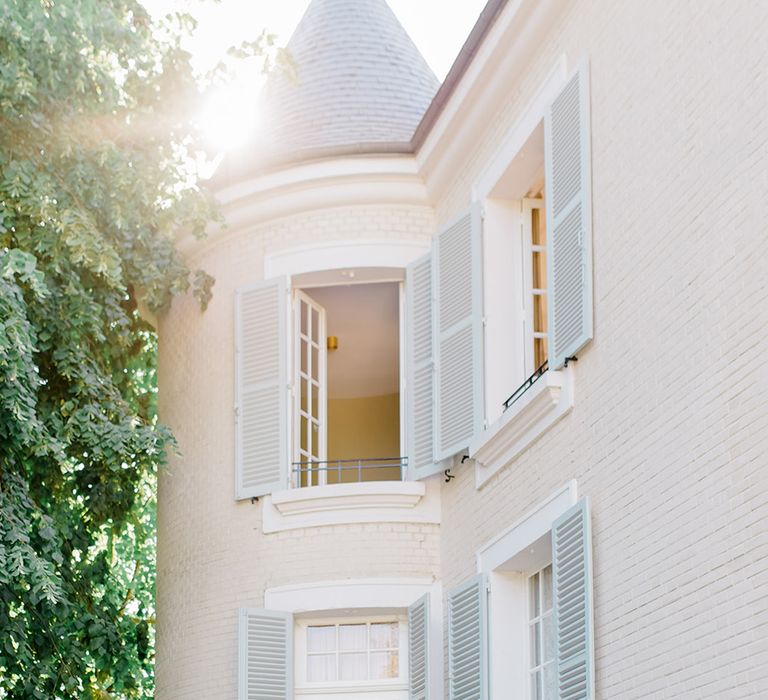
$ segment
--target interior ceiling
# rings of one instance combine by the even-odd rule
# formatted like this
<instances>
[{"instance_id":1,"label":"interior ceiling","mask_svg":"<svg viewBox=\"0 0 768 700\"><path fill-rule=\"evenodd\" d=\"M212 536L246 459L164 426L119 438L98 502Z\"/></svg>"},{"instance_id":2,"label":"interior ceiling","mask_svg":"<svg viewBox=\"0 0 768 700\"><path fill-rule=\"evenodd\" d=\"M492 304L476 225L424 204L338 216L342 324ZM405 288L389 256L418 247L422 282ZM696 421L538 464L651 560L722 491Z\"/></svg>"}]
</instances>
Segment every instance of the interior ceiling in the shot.
<instances>
[{"instance_id":1,"label":"interior ceiling","mask_svg":"<svg viewBox=\"0 0 768 700\"><path fill-rule=\"evenodd\" d=\"M338 337L338 350L328 351L328 399L343 399L399 393L399 289L397 283L370 283L323 287L303 290L326 309L327 333Z\"/></svg>"}]
</instances>

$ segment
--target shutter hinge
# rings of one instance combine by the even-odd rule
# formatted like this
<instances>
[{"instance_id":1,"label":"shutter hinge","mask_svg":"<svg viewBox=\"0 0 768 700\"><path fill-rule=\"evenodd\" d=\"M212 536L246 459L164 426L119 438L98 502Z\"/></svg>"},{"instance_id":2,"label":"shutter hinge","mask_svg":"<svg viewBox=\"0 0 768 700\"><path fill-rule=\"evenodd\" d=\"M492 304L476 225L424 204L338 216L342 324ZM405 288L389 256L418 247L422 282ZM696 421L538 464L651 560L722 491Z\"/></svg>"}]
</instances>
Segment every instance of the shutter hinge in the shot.
<instances>
[{"instance_id":1,"label":"shutter hinge","mask_svg":"<svg viewBox=\"0 0 768 700\"><path fill-rule=\"evenodd\" d=\"M491 592L491 587L490 580L486 580L485 583L485 589L486 593L490 594Z\"/></svg>"},{"instance_id":2,"label":"shutter hinge","mask_svg":"<svg viewBox=\"0 0 768 700\"><path fill-rule=\"evenodd\" d=\"M483 327L487 327L487 320L488 322L487 316L483 316L481 320L482 325Z\"/></svg>"},{"instance_id":3,"label":"shutter hinge","mask_svg":"<svg viewBox=\"0 0 768 700\"><path fill-rule=\"evenodd\" d=\"M238 417L239 417L240 413L240 408L238 404L235 404L233 408L235 416Z\"/></svg>"}]
</instances>

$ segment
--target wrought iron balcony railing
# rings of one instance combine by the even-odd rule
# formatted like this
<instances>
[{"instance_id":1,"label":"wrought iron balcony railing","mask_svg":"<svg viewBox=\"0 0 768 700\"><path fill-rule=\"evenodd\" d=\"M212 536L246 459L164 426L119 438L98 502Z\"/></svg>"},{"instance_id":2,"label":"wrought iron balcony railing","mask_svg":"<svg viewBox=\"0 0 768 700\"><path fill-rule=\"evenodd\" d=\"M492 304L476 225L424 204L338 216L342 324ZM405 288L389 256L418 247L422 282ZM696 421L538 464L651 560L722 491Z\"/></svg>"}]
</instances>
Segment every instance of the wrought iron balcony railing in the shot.
<instances>
[{"instance_id":1,"label":"wrought iron balcony railing","mask_svg":"<svg viewBox=\"0 0 768 700\"><path fill-rule=\"evenodd\" d=\"M399 457L341 460L292 462L293 483L295 487L299 487L326 484L349 483L355 483L369 481L405 481L408 461L408 457Z\"/></svg>"},{"instance_id":2,"label":"wrought iron balcony railing","mask_svg":"<svg viewBox=\"0 0 768 700\"><path fill-rule=\"evenodd\" d=\"M535 370L535 372L523 382L507 400L503 402L504 412L508 409L525 394L525 392L533 386L537 380L547 372L548 368L548 362L546 359L541 366Z\"/></svg>"}]
</instances>

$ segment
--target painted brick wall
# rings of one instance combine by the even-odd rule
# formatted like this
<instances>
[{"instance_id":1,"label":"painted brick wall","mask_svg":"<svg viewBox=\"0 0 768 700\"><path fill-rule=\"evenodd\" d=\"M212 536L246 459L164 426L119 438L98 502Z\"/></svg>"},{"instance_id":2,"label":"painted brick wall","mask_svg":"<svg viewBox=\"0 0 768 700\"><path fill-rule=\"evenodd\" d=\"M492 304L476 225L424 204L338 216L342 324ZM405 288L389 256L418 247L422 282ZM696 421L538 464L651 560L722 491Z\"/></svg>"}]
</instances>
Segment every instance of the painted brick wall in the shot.
<instances>
[{"instance_id":1,"label":"painted brick wall","mask_svg":"<svg viewBox=\"0 0 768 700\"><path fill-rule=\"evenodd\" d=\"M595 575L597 694L602 699L679 698L768 698L768 368L768 41L768 5L711 1L703 2L570 2L528 69L509 81L509 104L492 118L471 159L437 204L438 219L445 222L469 203L470 188L497 145L563 51L574 60L587 53L591 64L593 164L595 340L580 355L576 371L575 409L478 493L471 467L456 469L457 479L443 487L442 560L444 584L448 589L474 573L476 550L572 477L592 504Z\"/></svg>"},{"instance_id":2,"label":"painted brick wall","mask_svg":"<svg viewBox=\"0 0 768 700\"><path fill-rule=\"evenodd\" d=\"M401 524L341 525L263 535L261 503L234 502L234 395L233 294L237 286L262 279L264 254L311 243L355 239L428 240L434 227L431 210L413 206L357 206L322 210L275 221L250 231L213 239L192 264L202 266L217 278L213 300L204 314L190 297L178 298L160 324L160 408L162 420L174 429L182 456L173 458L159 485L157 610L158 616L157 699L231 699L236 696L237 609L242 605L262 606L264 588L294 583L367 577L437 577L439 562L438 526Z\"/></svg>"}]
</instances>

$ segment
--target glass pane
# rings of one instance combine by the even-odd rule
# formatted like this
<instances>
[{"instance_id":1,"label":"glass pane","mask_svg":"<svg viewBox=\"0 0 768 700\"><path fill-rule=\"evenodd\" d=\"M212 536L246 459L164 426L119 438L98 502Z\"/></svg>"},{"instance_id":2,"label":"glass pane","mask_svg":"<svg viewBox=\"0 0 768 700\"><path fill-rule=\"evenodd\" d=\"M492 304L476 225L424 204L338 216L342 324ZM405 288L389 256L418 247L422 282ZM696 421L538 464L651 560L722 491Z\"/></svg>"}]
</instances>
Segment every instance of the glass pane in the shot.
<instances>
[{"instance_id":1,"label":"glass pane","mask_svg":"<svg viewBox=\"0 0 768 700\"><path fill-rule=\"evenodd\" d=\"M541 367L547 358L547 340L544 338L534 338L534 358L535 370Z\"/></svg>"},{"instance_id":2,"label":"glass pane","mask_svg":"<svg viewBox=\"0 0 768 700\"><path fill-rule=\"evenodd\" d=\"M308 362L308 345L306 341L300 339L300 371L306 374L309 370L307 362Z\"/></svg>"},{"instance_id":3,"label":"glass pane","mask_svg":"<svg viewBox=\"0 0 768 700\"><path fill-rule=\"evenodd\" d=\"M320 326L319 317L319 312L313 308L312 313L312 328L311 337L314 342L317 343L319 342L319 324Z\"/></svg>"},{"instance_id":4,"label":"glass pane","mask_svg":"<svg viewBox=\"0 0 768 700\"><path fill-rule=\"evenodd\" d=\"M543 675L543 696L544 700L558 700L557 696L556 679L556 664L552 662L544 666Z\"/></svg>"},{"instance_id":5,"label":"glass pane","mask_svg":"<svg viewBox=\"0 0 768 700\"><path fill-rule=\"evenodd\" d=\"M390 623L375 623L371 624L370 631L371 640L370 645L371 649L394 649L398 648L398 622Z\"/></svg>"},{"instance_id":6,"label":"glass pane","mask_svg":"<svg viewBox=\"0 0 768 700\"><path fill-rule=\"evenodd\" d=\"M319 384L312 382L312 397L311 406L312 416L319 419L318 395L319 397Z\"/></svg>"},{"instance_id":7,"label":"glass pane","mask_svg":"<svg viewBox=\"0 0 768 700\"><path fill-rule=\"evenodd\" d=\"M398 677L398 651L387 651L385 652L372 652L370 658L371 667L370 672L370 679L374 680L396 678Z\"/></svg>"},{"instance_id":8,"label":"glass pane","mask_svg":"<svg viewBox=\"0 0 768 700\"><path fill-rule=\"evenodd\" d=\"M546 289L546 253L538 251L532 251L532 286L537 289Z\"/></svg>"},{"instance_id":9,"label":"glass pane","mask_svg":"<svg viewBox=\"0 0 768 700\"><path fill-rule=\"evenodd\" d=\"M336 665L336 654L323 654L317 655L313 654L307 656L307 680L311 682L324 682L337 680Z\"/></svg>"},{"instance_id":10,"label":"glass pane","mask_svg":"<svg viewBox=\"0 0 768 700\"><path fill-rule=\"evenodd\" d=\"M547 300L546 295L537 295L539 294L533 296L533 308L534 314L533 325L534 331L542 332L546 332L547 328Z\"/></svg>"},{"instance_id":11,"label":"glass pane","mask_svg":"<svg viewBox=\"0 0 768 700\"><path fill-rule=\"evenodd\" d=\"M551 613L543 618L543 632L544 662L550 661L554 659L555 647L554 618Z\"/></svg>"},{"instance_id":12,"label":"glass pane","mask_svg":"<svg viewBox=\"0 0 768 700\"><path fill-rule=\"evenodd\" d=\"M532 243L535 245L546 245L546 239L545 211L543 207L531 210L532 220Z\"/></svg>"},{"instance_id":13,"label":"glass pane","mask_svg":"<svg viewBox=\"0 0 768 700\"><path fill-rule=\"evenodd\" d=\"M541 675L540 671L538 671L531 675L531 696L532 700L542 700L541 687Z\"/></svg>"},{"instance_id":14,"label":"glass pane","mask_svg":"<svg viewBox=\"0 0 768 700\"><path fill-rule=\"evenodd\" d=\"M540 643L541 637L540 626L541 622L537 622L530 626L530 642L529 640L530 648L530 667L533 668L541 664L540 651Z\"/></svg>"},{"instance_id":15,"label":"glass pane","mask_svg":"<svg viewBox=\"0 0 768 700\"><path fill-rule=\"evenodd\" d=\"M539 616L539 574L537 573L529 578L529 620Z\"/></svg>"},{"instance_id":16,"label":"glass pane","mask_svg":"<svg viewBox=\"0 0 768 700\"><path fill-rule=\"evenodd\" d=\"M300 381L300 407L301 411L306 412L308 409L308 380L302 378Z\"/></svg>"},{"instance_id":17,"label":"glass pane","mask_svg":"<svg viewBox=\"0 0 768 700\"><path fill-rule=\"evenodd\" d=\"M552 574L552 566L550 565L542 569L541 576L542 598L542 607L545 612L552 608L552 597L553 593Z\"/></svg>"},{"instance_id":18,"label":"glass pane","mask_svg":"<svg viewBox=\"0 0 768 700\"><path fill-rule=\"evenodd\" d=\"M335 651L336 647L336 629L334 625L326 625L322 626L311 626L307 628L307 652L328 652Z\"/></svg>"},{"instance_id":19,"label":"glass pane","mask_svg":"<svg viewBox=\"0 0 768 700\"><path fill-rule=\"evenodd\" d=\"M340 654L339 659L340 671L339 676L339 680L347 681L358 680L367 680L367 655L364 651L363 653L350 653Z\"/></svg>"},{"instance_id":20,"label":"glass pane","mask_svg":"<svg viewBox=\"0 0 768 700\"><path fill-rule=\"evenodd\" d=\"M356 624L352 625L339 625L339 649L343 651L363 651L367 649L367 625L363 624Z\"/></svg>"},{"instance_id":21,"label":"glass pane","mask_svg":"<svg viewBox=\"0 0 768 700\"><path fill-rule=\"evenodd\" d=\"M300 332L306 335L308 332L307 319L308 321L308 309L307 305L304 301L300 301Z\"/></svg>"},{"instance_id":22,"label":"glass pane","mask_svg":"<svg viewBox=\"0 0 768 700\"><path fill-rule=\"evenodd\" d=\"M311 374L313 379L319 380L319 351L317 346L311 345L311 359L312 365Z\"/></svg>"},{"instance_id":23,"label":"glass pane","mask_svg":"<svg viewBox=\"0 0 768 700\"><path fill-rule=\"evenodd\" d=\"M307 430L308 422L306 418L302 417L300 419L300 451L307 455L309 448ZM306 461L303 456L300 461ZM306 465L302 465L302 468L306 467Z\"/></svg>"}]
</instances>

